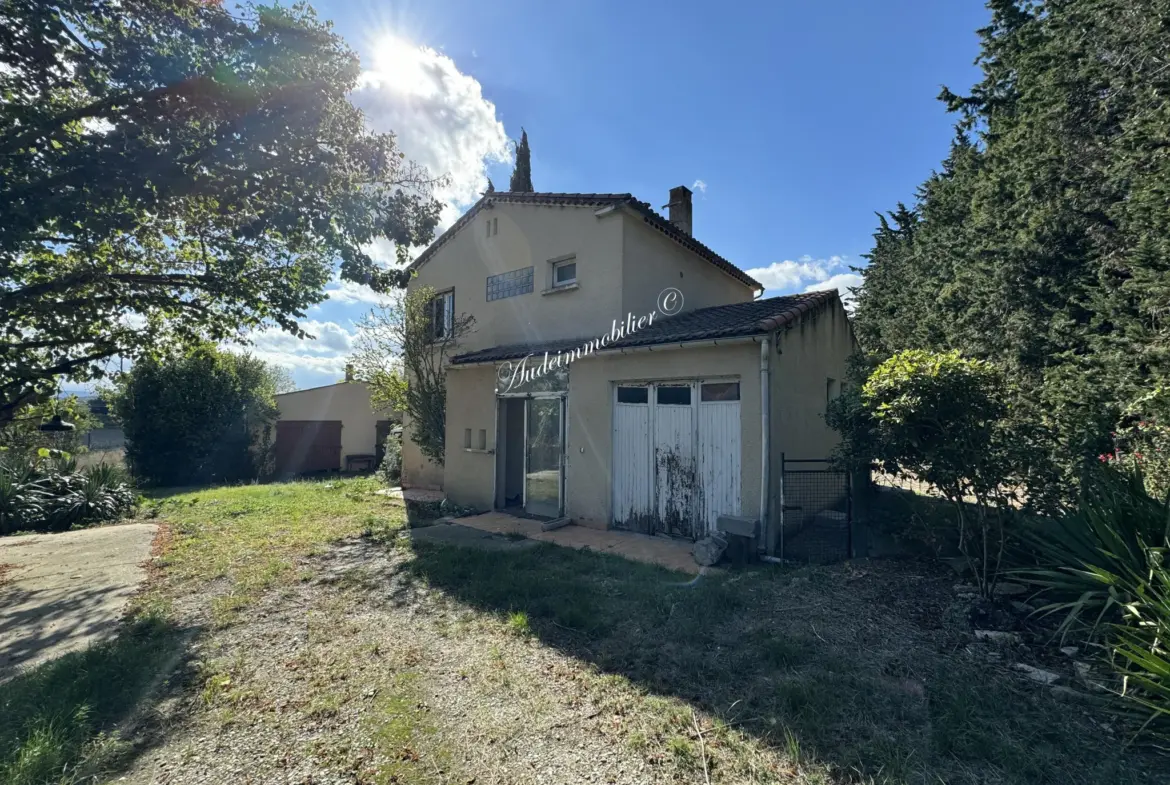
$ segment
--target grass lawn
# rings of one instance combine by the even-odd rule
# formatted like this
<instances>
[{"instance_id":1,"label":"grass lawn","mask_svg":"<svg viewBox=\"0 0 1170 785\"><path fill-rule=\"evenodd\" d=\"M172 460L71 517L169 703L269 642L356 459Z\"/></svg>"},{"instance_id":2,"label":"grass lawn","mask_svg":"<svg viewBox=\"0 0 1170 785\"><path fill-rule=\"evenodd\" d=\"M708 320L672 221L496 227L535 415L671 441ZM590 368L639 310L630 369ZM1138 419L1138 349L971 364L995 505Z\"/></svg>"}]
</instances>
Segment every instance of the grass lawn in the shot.
<instances>
[{"instance_id":1,"label":"grass lawn","mask_svg":"<svg viewBox=\"0 0 1170 785\"><path fill-rule=\"evenodd\" d=\"M170 531L150 592L138 602L137 617L117 642L59 660L0 687L0 783L85 783L116 773L119 782L458 783L522 782L901 783L1165 782L1147 755L1119 752L1121 745L1084 705L1063 703L1008 671L1009 662L971 654L969 628L950 598L953 577L926 564L866 562L823 568L760 568L705 576L693 584L664 569L552 546L486 552L409 541L399 535L406 518L401 504L375 494L372 480L343 480L200 490L160 497L153 513Z\"/></svg>"}]
</instances>

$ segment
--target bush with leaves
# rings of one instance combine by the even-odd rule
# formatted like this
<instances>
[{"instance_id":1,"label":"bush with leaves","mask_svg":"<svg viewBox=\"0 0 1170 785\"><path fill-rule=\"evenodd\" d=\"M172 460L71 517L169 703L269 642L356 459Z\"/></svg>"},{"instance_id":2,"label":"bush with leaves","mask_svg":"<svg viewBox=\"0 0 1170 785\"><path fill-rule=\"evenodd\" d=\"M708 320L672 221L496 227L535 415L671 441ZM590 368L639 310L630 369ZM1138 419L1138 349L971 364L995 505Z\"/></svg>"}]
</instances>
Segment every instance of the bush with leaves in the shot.
<instances>
[{"instance_id":1,"label":"bush with leaves","mask_svg":"<svg viewBox=\"0 0 1170 785\"><path fill-rule=\"evenodd\" d=\"M401 434L390 433L384 441L384 451L382 460L377 472L382 481L388 485L397 485L401 479L402 462L401 447Z\"/></svg>"},{"instance_id":2,"label":"bush with leaves","mask_svg":"<svg viewBox=\"0 0 1170 785\"><path fill-rule=\"evenodd\" d=\"M1170 493L1170 388L1158 386L1139 397L1126 408L1124 415L1114 435L1115 451L1099 456L1102 461L1124 470L1139 472L1143 478L1147 492L1157 498L1166 498Z\"/></svg>"},{"instance_id":3,"label":"bush with leaves","mask_svg":"<svg viewBox=\"0 0 1170 785\"><path fill-rule=\"evenodd\" d=\"M865 430L858 448L867 450L881 472L925 481L952 505L957 523L957 544L984 595L989 597L996 581L1013 520L1027 500L1024 491L1045 464L1029 419L1013 408L1013 393L999 369L989 363L961 356L958 352L935 353L913 350L894 355L875 369L860 390L859 409L850 416L853 428Z\"/></svg>"},{"instance_id":4,"label":"bush with leaves","mask_svg":"<svg viewBox=\"0 0 1170 785\"><path fill-rule=\"evenodd\" d=\"M184 354L140 362L118 379L114 388L105 393L124 430L126 441L126 461L136 478L155 485L186 485L252 480L267 472L270 457L272 424L277 414L274 399L279 377L272 367L255 357L231 354L206 345Z\"/></svg>"},{"instance_id":5,"label":"bush with leaves","mask_svg":"<svg viewBox=\"0 0 1170 785\"><path fill-rule=\"evenodd\" d=\"M57 451L41 450L39 454L32 456L8 453L0 461L0 535L21 531L59 531L94 523L115 520L127 514L135 503L136 495L125 473L116 467L97 465L78 472L74 459Z\"/></svg>"}]
</instances>

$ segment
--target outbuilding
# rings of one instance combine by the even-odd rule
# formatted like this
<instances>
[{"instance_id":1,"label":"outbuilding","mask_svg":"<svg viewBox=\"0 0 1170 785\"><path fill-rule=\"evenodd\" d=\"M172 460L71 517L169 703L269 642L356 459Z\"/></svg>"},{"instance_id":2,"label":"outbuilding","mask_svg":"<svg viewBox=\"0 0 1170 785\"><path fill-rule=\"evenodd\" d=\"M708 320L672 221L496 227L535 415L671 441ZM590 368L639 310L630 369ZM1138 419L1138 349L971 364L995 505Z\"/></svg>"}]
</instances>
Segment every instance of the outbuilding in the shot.
<instances>
[{"instance_id":1,"label":"outbuilding","mask_svg":"<svg viewBox=\"0 0 1170 785\"><path fill-rule=\"evenodd\" d=\"M274 454L275 474L282 477L333 472L372 470L381 462L385 440L397 420L386 412L375 411L371 403L369 386L364 382L352 379L352 369L347 369L347 381L275 395L279 414L277 422Z\"/></svg>"}]
</instances>

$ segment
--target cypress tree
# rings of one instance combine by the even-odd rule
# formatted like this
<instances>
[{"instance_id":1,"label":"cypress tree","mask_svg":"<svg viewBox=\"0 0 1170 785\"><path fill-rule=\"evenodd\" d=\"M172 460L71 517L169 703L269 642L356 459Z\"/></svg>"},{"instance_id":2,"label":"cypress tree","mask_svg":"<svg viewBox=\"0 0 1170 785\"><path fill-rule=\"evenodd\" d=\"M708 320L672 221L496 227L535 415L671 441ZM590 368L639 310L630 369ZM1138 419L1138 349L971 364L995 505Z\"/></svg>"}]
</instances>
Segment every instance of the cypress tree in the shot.
<instances>
[{"instance_id":1,"label":"cypress tree","mask_svg":"<svg viewBox=\"0 0 1170 785\"><path fill-rule=\"evenodd\" d=\"M510 180L509 190L515 192L534 192L531 177L530 149L526 132L522 127L522 136L516 150L516 160L515 167Z\"/></svg>"},{"instance_id":2,"label":"cypress tree","mask_svg":"<svg viewBox=\"0 0 1170 785\"><path fill-rule=\"evenodd\" d=\"M966 97L944 89L940 98L958 117L950 157L922 185L913 204L881 218L855 317L858 335L875 360L902 349L956 350L999 363L1054 437L1052 452L1073 474L1111 448L1118 417L1141 394L1170 380L1170 214L1167 208L1170 158L1163 154L1170 142L1170 72L1166 72L1165 0L1087 0L1035 3L1024 0L990 0L992 22L981 31L983 77Z\"/></svg>"}]
</instances>

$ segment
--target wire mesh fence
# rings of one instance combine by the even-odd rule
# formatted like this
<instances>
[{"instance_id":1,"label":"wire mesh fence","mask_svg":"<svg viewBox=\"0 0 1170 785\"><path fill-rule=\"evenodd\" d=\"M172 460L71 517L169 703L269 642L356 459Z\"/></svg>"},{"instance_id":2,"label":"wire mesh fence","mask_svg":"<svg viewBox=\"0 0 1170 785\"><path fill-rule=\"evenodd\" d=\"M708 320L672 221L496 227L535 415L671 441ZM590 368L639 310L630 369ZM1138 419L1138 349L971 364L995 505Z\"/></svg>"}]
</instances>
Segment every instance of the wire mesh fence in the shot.
<instances>
[{"instance_id":1,"label":"wire mesh fence","mask_svg":"<svg viewBox=\"0 0 1170 785\"><path fill-rule=\"evenodd\" d=\"M792 459L781 456L782 488L781 521L776 553L781 558L796 561L826 563L848 559L853 555L852 506L851 479L849 473L838 468L828 459Z\"/></svg>"}]
</instances>

